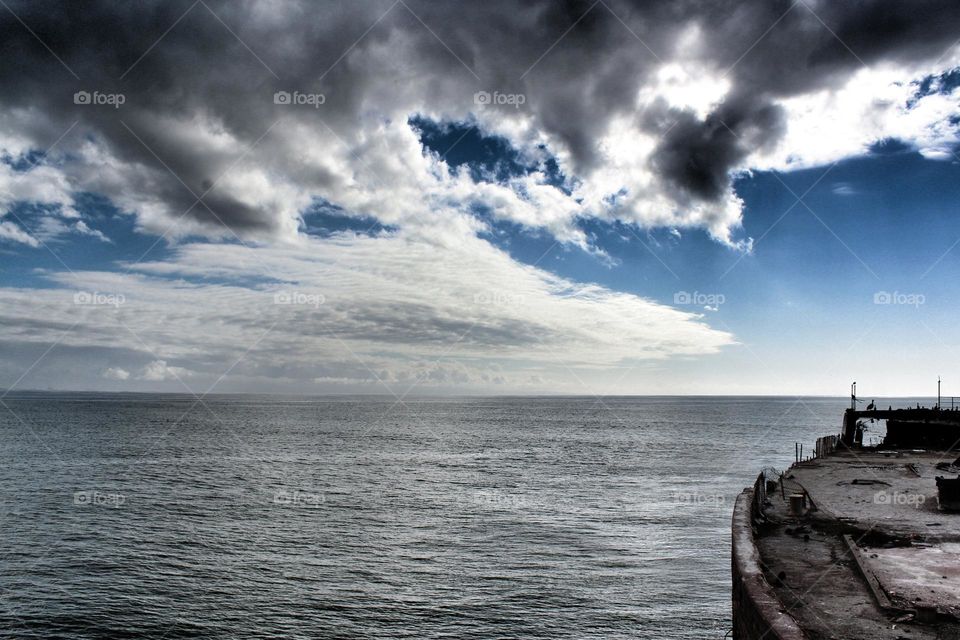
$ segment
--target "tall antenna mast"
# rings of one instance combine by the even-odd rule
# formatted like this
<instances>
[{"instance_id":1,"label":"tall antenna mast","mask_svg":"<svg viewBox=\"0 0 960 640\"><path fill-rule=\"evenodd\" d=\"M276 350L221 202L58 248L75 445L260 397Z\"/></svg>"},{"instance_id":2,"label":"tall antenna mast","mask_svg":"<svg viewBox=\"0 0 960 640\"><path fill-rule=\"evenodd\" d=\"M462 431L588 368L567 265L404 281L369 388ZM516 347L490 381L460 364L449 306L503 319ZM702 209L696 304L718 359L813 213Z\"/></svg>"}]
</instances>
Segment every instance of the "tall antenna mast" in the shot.
<instances>
[{"instance_id":1,"label":"tall antenna mast","mask_svg":"<svg viewBox=\"0 0 960 640\"><path fill-rule=\"evenodd\" d=\"M938 396L937 407L939 410L941 403L941 379L939 375L938 378Z\"/></svg>"}]
</instances>

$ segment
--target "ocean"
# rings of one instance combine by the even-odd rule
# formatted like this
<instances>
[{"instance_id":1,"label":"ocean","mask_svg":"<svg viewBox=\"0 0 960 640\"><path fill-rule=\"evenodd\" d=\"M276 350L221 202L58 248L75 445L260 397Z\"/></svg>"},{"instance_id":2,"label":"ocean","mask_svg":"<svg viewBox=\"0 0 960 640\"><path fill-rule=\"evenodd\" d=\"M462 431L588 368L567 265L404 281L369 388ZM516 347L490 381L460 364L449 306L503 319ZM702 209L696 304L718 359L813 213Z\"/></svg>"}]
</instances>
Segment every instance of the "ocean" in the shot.
<instances>
[{"instance_id":1,"label":"ocean","mask_svg":"<svg viewBox=\"0 0 960 640\"><path fill-rule=\"evenodd\" d=\"M410 399L211 396L10 393L0 406L0 636L22 638L615 638L722 639L730 627L730 517L734 498L766 466L783 469L794 461L796 442L810 454L816 437L839 432L845 398L740 397L583 397Z\"/></svg>"}]
</instances>

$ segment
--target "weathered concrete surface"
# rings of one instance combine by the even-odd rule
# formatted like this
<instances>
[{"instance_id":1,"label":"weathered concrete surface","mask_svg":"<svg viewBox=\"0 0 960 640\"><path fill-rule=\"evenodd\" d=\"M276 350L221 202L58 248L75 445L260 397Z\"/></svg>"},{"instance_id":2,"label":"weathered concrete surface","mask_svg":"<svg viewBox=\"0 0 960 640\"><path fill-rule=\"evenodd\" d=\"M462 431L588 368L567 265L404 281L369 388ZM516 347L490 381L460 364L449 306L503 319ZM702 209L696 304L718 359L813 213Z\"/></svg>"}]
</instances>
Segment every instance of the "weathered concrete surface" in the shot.
<instances>
[{"instance_id":1,"label":"weathered concrete surface","mask_svg":"<svg viewBox=\"0 0 960 640\"><path fill-rule=\"evenodd\" d=\"M933 547L908 547L870 550L872 568L879 581L900 599L915 607L932 608L939 614L956 618L960 613L960 590L956 589L960 582L960 543L943 543Z\"/></svg>"},{"instance_id":2,"label":"weathered concrete surface","mask_svg":"<svg viewBox=\"0 0 960 640\"><path fill-rule=\"evenodd\" d=\"M770 493L763 514L767 520L757 527L756 545L763 574L783 608L811 640L834 638L870 640L896 638L939 639L960 637L960 514L944 513L937 508L935 475L956 476L953 470L936 470L936 463L953 461L957 453L859 451L839 452L792 467L785 475L782 498L780 490ZM790 512L789 495L807 492L809 510L799 516ZM846 533L856 545L862 567L858 565L843 538ZM868 578L881 590L879 601L868 586Z\"/></svg>"},{"instance_id":3,"label":"weathered concrete surface","mask_svg":"<svg viewBox=\"0 0 960 640\"><path fill-rule=\"evenodd\" d=\"M821 459L796 465L790 471L791 481L807 490L821 511L810 515L819 519L842 518L862 531L873 528L886 535L907 538L960 540L960 516L939 511L935 479L937 475L955 477L956 473L935 469L937 463L953 461L957 454L940 452L889 452L860 451L856 452L839 452Z\"/></svg>"},{"instance_id":4,"label":"weathered concrete surface","mask_svg":"<svg viewBox=\"0 0 960 640\"><path fill-rule=\"evenodd\" d=\"M758 551L754 539L751 510L752 490L745 490L737 499L734 510L732 529L733 622L733 636L735 640L758 640L762 638L773 640L806 640L797 623L784 611L782 605L764 576Z\"/></svg>"}]
</instances>

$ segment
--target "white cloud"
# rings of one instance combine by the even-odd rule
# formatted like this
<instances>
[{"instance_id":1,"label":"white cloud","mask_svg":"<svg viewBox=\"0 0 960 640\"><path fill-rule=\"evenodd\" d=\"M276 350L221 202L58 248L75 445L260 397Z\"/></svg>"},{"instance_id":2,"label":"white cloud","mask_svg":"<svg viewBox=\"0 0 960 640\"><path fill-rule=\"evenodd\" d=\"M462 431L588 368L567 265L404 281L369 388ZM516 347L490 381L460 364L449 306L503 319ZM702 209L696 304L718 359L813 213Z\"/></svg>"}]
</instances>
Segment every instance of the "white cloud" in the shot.
<instances>
[{"instance_id":1,"label":"white cloud","mask_svg":"<svg viewBox=\"0 0 960 640\"><path fill-rule=\"evenodd\" d=\"M0 331L0 340L49 341L61 337L61 347L103 350L125 370L136 370L135 380L210 385L236 361L230 380L287 380L293 385L315 382L326 390L359 383L383 393L383 385L405 387L419 380L426 388L445 387L486 390L513 385L527 390L532 374L545 381L541 390L569 383L569 368L629 367L640 362L713 354L734 342L731 334L711 328L700 316L596 285L576 283L518 263L481 239L463 235L446 244L405 233L376 237L345 235L283 248L197 243L180 246L171 260L132 265L132 273L85 272L48 274L61 288L32 290L0 289L0 300L8 317ZM78 290L124 294L122 306L73 305L73 293ZM248 284L210 284L210 279Z\"/></svg>"},{"instance_id":2,"label":"white cloud","mask_svg":"<svg viewBox=\"0 0 960 640\"><path fill-rule=\"evenodd\" d=\"M40 242L14 223L9 221L0 220L0 239L4 239L25 244L32 247L38 247Z\"/></svg>"},{"instance_id":3,"label":"white cloud","mask_svg":"<svg viewBox=\"0 0 960 640\"><path fill-rule=\"evenodd\" d=\"M173 380L178 380L191 376L192 372L183 368L170 366L163 360L156 360L146 365L137 376L137 379L152 382L159 382Z\"/></svg>"},{"instance_id":4,"label":"white cloud","mask_svg":"<svg viewBox=\"0 0 960 640\"><path fill-rule=\"evenodd\" d=\"M757 154L748 161L751 168L789 170L827 164L841 159L866 153L872 144L888 138L895 138L915 147L927 157L942 159L950 157L949 148L958 142L958 127L949 120L960 111L960 88L945 94L936 92L913 101L918 87L912 82L953 67L958 61L954 59L927 67L909 68L887 65L861 69L840 87L803 95L780 101L787 111L787 133L774 149L767 153Z\"/></svg>"},{"instance_id":5,"label":"white cloud","mask_svg":"<svg viewBox=\"0 0 960 640\"><path fill-rule=\"evenodd\" d=\"M101 373L101 377L110 380L115 380L119 381L128 380L130 377L130 372L122 368L115 368L111 367Z\"/></svg>"},{"instance_id":6,"label":"white cloud","mask_svg":"<svg viewBox=\"0 0 960 640\"><path fill-rule=\"evenodd\" d=\"M858 191L850 185L845 183L838 183L832 188L832 192L837 195L842 196L848 196L857 195Z\"/></svg>"},{"instance_id":7,"label":"white cloud","mask_svg":"<svg viewBox=\"0 0 960 640\"><path fill-rule=\"evenodd\" d=\"M77 187L64 168L38 162L28 163L18 171L11 164L0 162L0 218L9 215L11 207L19 203L26 203L47 208L47 212L41 217L32 231L28 232L13 220L0 220L0 238L37 247L42 242L47 242L72 233L93 237L105 242L110 241L103 233L88 226L74 207L73 194ZM21 148L22 142L15 138L0 139L0 156L14 156L26 150Z\"/></svg>"},{"instance_id":8,"label":"white cloud","mask_svg":"<svg viewBox=\"0 0 960 640\"><path fill-rule=\"evenodd\" d=\"M103 242L112 243L112 241L104 234L100 231L89 227L83 220L78 220L72 227L73 231L81 235L87 235L95 238Z\"/></svg>"},{"instance_id":9,"label":"white cloud","mask_svg":"<svg viewBox=\"0 0 960 640\"><path fill-rule=\"evenodd\" d=\"M36 164L22 171L15 170L11 165L0 162L0 210L4 213L16 202L25 202L46 205L59 208L64 216L76 217L77 213L73 208L72 194L74 187L65 173L58 168L44 164ZM12 140L0 140L0 154L9 154Z\"/></svg>"}]
</instances>

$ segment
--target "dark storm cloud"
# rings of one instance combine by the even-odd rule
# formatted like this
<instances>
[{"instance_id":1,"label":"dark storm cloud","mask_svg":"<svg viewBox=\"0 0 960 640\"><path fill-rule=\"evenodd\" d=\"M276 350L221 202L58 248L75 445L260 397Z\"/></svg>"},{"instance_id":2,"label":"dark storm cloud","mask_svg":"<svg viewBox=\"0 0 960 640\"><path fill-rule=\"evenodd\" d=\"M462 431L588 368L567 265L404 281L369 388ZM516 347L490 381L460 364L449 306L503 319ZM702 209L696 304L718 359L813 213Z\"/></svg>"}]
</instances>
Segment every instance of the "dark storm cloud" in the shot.
<instances>
[{"instance_id":1,"label":"dark storm cloud","mask_svg":"<svg viewBox=\"0 0 960 640\"><path fill-rule=\"evenodd\" d=\"M467 115L477 89L523 92L538 127L564 141L578 172L589 172L601 159L596 145L614 117L632 111L637 94L662 62L691 56L713 74L726 74L733 86L727 99L703 119L690 112L647 113L648 129L665 134L649 163L678 203L717 200L730 188L729 175L751 152L777 141L785 126L775 99L837 85L863 65L883 61L936 60L960 34L960 4L946 0L833 2L749 1L745 2L532 0L525 2L490 0L480 3L416 2L253 3L210 0L196 4L189 2L67 2L61 3L9 2L10 11L0 11L0 103L4 109L24 109L36 114L27 133L49 143L75 119L90 136L100 139L120 163L145 168L142 182L115 188L136 188L213 229L221 218L229 227L252 232L275 230L283 224L275 214L216 186L199 205L194 202L236 158L206 142L171 136L172 122L203 115L246 144L254 143L281 116L309 123L310 111L283 111L269 99L276 90L315 89L327 95L323 121L347 138L356 118L393 100L409 109L428 108ZM336 179L322 171L307 171L291 155L279 150L268 157L271 169L322 197ZM78 90L125 93L124 108L74 106L72 96ZM680 36L696 25L701 30L693 51L677 50ZM404 92L410 78L419 78L428 93L416 97ZM384 67L382 50L395 50L394 67Z\"/></svg>"},{"instance_id":2,"label":"dark storm cloud","mask_svg":"<svg viewBox=\"0 0 960 640\"><path fill-rule=\"evenodd\" d=\"M776 143L787 127L781 110L770 101L836 85L860 67L882 61L910 62L941 57L960 34L960 5L946 0L900 3L881 0L850 3L801 3L782 0L777 2L736 3L719 10L715 4L705 15L710 26L705 33L718 68L729 73L735 84L730 96L701 121L691 113L674 114L670 119L659 118L659 131L666 132L650 160L655 172L685 195L708 200L720 199L730 185L729 173L751 153Z\"/></svg>"},{"instance_id":3,"label":"dark storm cloud","mask_svg":"<svg viewBox=\"0 0 960 640\"><path fill-rule=\"evenodd\" d=\"M783 109L775 105L743 97L727 99L702 122L689 112L673 113L674 120L663 133L660 143L651 157L651 163L656 173L670 185L685 196L706 200L719 200L729 186L729 173L754 151L768 147L782 135L785 125Z\"/></svg>"},{"instance_id":4,"label":"dark storm cloud","mask_svg":"<svg viewBox=\"0 0 960 640\"><path fill-rule=\"evenodd\" d=\"M892 2L875 0L844 7L845 3L832 3L826 7L825 19L836 19L834 30L837 35L811 54L811 64L846 58L853 52L862 61L869 63L886 57L893 51L900 60L909 59L918 60L932 56L936 58L944 54L944 47L956 41L960 27L957 3L949 0L937 0L925 2Z\"/></svg>"}]
</instances>

